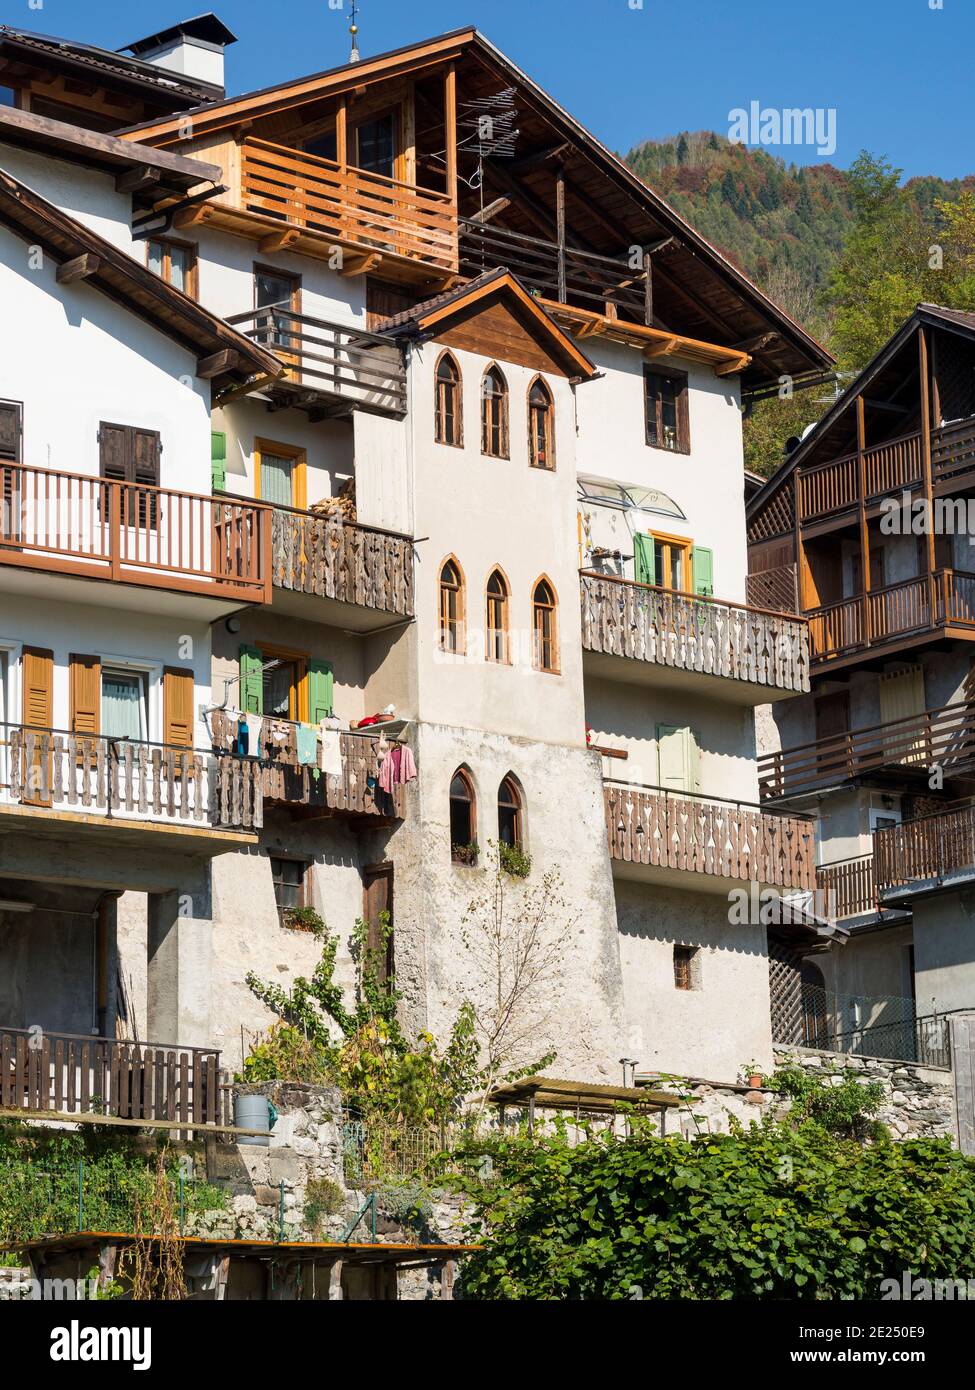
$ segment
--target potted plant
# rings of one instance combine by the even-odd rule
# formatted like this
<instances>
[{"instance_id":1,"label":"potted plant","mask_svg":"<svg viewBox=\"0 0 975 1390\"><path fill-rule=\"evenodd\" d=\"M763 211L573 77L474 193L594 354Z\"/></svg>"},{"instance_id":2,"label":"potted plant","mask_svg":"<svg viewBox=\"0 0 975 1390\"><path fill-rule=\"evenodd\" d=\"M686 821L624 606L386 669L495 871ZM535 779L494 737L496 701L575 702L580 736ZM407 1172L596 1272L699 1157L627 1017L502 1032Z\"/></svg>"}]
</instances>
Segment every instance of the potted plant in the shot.
<instances>
[{"instance_id":1,"label":"potted plant","mask_svg":"<svg viewBox=\"0 0 975 1390\"><path fill-rule=\"evenodd\" d=\"M741 1081L751 1089L760 1089L764 1083L764 1075L756 1062L750 1061L741 1068L739 1074Z\"/></svg>"},{"instance_id":2,"label":"potted plant","mask_svg":"<svg viewBox=\"0 0 975 1390\"><path fill-rule=\"evenodd\" d=\"M451 844L451 858L454 863L472 867L476 866L479 853L479 845L475 840L465 845Z\"/></svg>"}]
</instances>

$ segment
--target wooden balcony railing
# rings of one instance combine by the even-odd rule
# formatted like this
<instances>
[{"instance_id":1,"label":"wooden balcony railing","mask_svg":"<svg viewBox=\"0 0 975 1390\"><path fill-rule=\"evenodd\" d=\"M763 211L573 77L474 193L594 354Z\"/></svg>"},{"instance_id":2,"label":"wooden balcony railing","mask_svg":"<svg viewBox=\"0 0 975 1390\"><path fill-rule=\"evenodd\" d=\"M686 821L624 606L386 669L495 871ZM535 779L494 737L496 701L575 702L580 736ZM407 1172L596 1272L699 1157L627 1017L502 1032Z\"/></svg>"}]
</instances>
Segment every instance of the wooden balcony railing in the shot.
<instances>
[{"instance_id":1,"label":"wooden balcony railing","mask_svg":"<svg viewBox=\"0 0 975 1390\"><path fill-rule=\"evenodd\" d=\"M894 638L943 626L975 627L975 574L945 568L930 575L917 576L877 590L810 611L808 617L813 661L825 661L867 646L879 646Z\"/></svg>"},{"instance_id":2,"label":"wooden balcony railing","mask_svg":"<svg viewBox=\"0 0 975 1390\"><path fill-rule=\"evenodd\" d=\"M760 794L763 800L831 785L884 768L916 767L926 771L937 763L948 777L966 775L975 770L975 706L968 702L962 702L883 724L852 729L847 732L762 755L758 758Z\"/></svg>"},{"instance_id":3,"label":"wooden balcony railing","mask_svg":"<svg viewBox=\"0 0 975 1390\"><path fill-rule=\"evenodd\" d=\"M254 602L264 601L270 597L265 510L249 501L225 499L71 473L0 463L0 564Z\"/></svg>"},{"instance_id":4,"label":"wooden balcony railing","mask_svg":"<svg viewBox=\"0 0 975 1390\"><path fill-rule=\"evenodd\" d=\"M270 567L273 587L287 591L305 593L395 615L412 616L414 609L414 588L413 541L407 536L357 525L335 517L276 506L272 515Z\"/></svg>"},{"instance_id":5,"label":"wooden balcony railing","mask_svg":"<svg viewBox=\"0 0 975 1390\"><path fill-rule=\"evenodd\" d=\"M945 481L975 469L975 417L969 417L938 428L932 432L932 469L935 482Z\"/></svg>"},{"instance_id":6,"label":"wooden balcony railing","mask_svg":"<svg viewBox=\"0 0 975 1390\"><path fill-rule=\"evenodd\" d=\"M791 615L798 614L797 566L793 563L746 575L746 598L750 607Z\"/></svg>"},{"instance_id":7,"label":"wooden balcony railing","mask_svg":"<svg viewBox=\"0 0 975 1390\"><path fill-rule=\"evenodd\" d=\"M267 388L270 393L290 392L295 397L297 387L326 403L330 401L382 415L401 417L407 411L406 372L402 351L391 339L364 330L291 312L280 307L269 307L232 315L226 321L281 358L288 368L287 375Z\"/></svg>"},{"instance_id":8,"label":"wooden balcony railing","mask_svg":"<svg viewBox=\"0 0 975 1390\"><path fill-rule=\"evenodd\" d=\"M856 506L860 500L859 456L854 453L798 473L798 501L800 522L805 522ZM870 499L911 488L920 483L922 478L921 434L914 432L865 450L863 455L864 469L865 498Z\"/></svg>"},{"instance_id":9,"label":"wooden balcony railing","mask_svg":"<svg viewBox=\"0 0 975 1390\"><path fill-rule=\"evenodd\" d=\"M483 223L470 219L460 219L460 269L463 274L474 277L499 265L505 265L522 280L528 288L543 298L561 304L569 304L603 314L608 304L623 312L624 316L639 323L650 322L650 308L646 293L646 276L642 265L635 270L628 259L610 257L580 250L502 228L493 223Z\"/></svg>"},{"instance_id":10,"label":"wooden balcony railing","mask_svg":"<svg viewBox=\"0 0 975 1390\"><path fill-rule=\"evenodd\" d=\"M584 650L795 692L809 691L809 642L806 622L802 618L659 588L585 571L581 576L582 629Z\"/></svg>"},{"instance_id":11,"label":"wooden balcony railing","mask_svg":"<svg viewBox=\"0 0 975 1390\"><path fill-rule=\"evenodd\" d=\"M257 760L218 757L186 748L135 740L87 736L67 732L0 723L0 801L39 809L75 811L119 824L127 820L152 821L200 828L257 830L263 824L262 781Z\"/></svg>"},{"instance_id":12,"label":"wooden balcony railing","mask_svg":"<svg viewBox=\"0 0 975 1390\"><path fill-rule=\"evenodd\" d=\"M220 1122L220 1054L217 1050L25 1030L0 1027L0 1108L40 1113L92 1114L150 1121L181 1121L191 1125L214 1125Z\"/></svg>"},{"instance_id":13,"label":"wooden balcony railing","mask_svg":"<svg viewBox=\"0 0 975 1390\"><path fill-rule=\"evenodd\" d=\"M248 136L240 145L242 209L286 220L288 224L322 234L339 242L422 261L446 272L457 272L457 220L447 194L420 188L353 167L342 168L337 162Z\"/></svg>"},{"instance_id":14,"label":"wooden balcony railing","mask_svg":"<svg viewBox=\"0 0 975 1390\"><path fill-rule=\"evenodd\" d=\"M378 817L388 819L401 819L406 814L405 784L395 784L391 794L384 793L377 784L381 760L377 738L362 734L340 733L342 774L339 778L324 774L309 766L299 765L293 750L276 750L272 744L266 755L262 772L264 797L266 801L292 806L314 807L331 810L339 815Z\"/></svg>"},{"instance_id":15,"label":"wooden balcony railing","mask_svg":"<svg viewBox=\"0 0 975 1390\"><path fill-rule=\"evenodd\" d=\"M945 811L912 820L874 832L874 876L879 891L915 882L942 878L952 873L975 869L975 804L968 802L948 807Z\"/></svg>"},{"instance_id":16,"label":"wooden balcony railing","mask_svg":"<svg viewBox=\"0 0 975 1390\"><path fill-rule=\"evenodd\" d=\"M769 814L757 807L661 789L608 783L603 790L610 856L612 860L808 891L816 887L814 829L810 819Z\"/></svg>"},{"instance_id":17,"label":"wooden balcony railing","mask_svg":"<svg viewBox=\"0 0 975 1390\"><path fill-rule=\"evenodd\" d=\"M816 885L819 897L816 910L823 916L837 920L873 912L877 907L877 895L874 877L873 854L868 854L816 868Z\"/></svg>"}]
</instances>

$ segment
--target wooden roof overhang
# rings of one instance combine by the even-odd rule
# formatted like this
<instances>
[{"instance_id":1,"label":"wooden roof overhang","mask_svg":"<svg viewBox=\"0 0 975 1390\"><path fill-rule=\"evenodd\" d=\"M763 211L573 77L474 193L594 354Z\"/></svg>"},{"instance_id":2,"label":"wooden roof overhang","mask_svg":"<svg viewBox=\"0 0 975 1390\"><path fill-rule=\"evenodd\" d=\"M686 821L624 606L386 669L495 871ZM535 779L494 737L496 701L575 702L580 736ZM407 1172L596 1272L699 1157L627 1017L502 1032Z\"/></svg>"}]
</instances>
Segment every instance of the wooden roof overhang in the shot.
<instances>
[{"instance_id":1,"label":"wooden roof overhang","mask_svg":"<svg viewBox=\"0 0 975 1390\"><path fill-rule=\"evenodd\" d=\"M428 130L429 148L418 150L419 183L435 189L444 170L434 153L443 143L443 106L428 80L455 65L460 107L510 87L515 89L519 132L515 158L484 160L484 188L476 193L460 178L460 217L475 217L486 203L506 204L490 224L502 231L556 238L555 175L560 169L565 191L569 246L624 261L634 246L652 250L655 323L666 332L689 340L725 344L726 361L738 353L745 392L766 388L785 373L796 381L822 378L834 364L831 355L691 227L620 160L592 136L476 29L464 28L432 40L270 88L193 109L193 139L236 130L280 140L297 117L310 126L340 97L365 92L371 85L410 75L416 82L418 126ZM162 146L180 142L180 118L142 123L120 133L129 138ZM462 166L474 157L461 149Z\"/></svg>"},{"instance_id":2,"label":"wooden roof overhang","mask_svg":"<svg viewBox=\"0 0 975 1390\"><path fill-rule=\"evenodd\" d=\"M197 356L197 376L212 381L216 388L261 382L279 377L286 368L274 355L259 346L82 223L73 218L0 169L0 224L31 244L38 244L59 264L58 279L66 285L83 280Z\"/></svg>"},{"instance_id":3,"label":"wooden roof overhang","mask_svg":"<svg viewBox=\"0 0 975 1390\"><path fill-rule=\"evenodd\" d=\"M492 1104L525 1106L532 1102L538 1109L569 1110L589 1114L614 1114L622 1104L653 1112L679 1107L683 1101L674 1094L645 1087L633 1087L597 1084L584 1081L555 1079L533 1075L493 1087L486 1097Z\"/></svg>"},{"instance_id":4,"label":"wooden roof overhang","mask_svg":"<svg viewBox=\"0 0 975 1390\"><path fill-rule=\"evenodd\" d=\"M752 361L750 354L735 349L621 319L612 319L594 312L543 299L542 303L556 321L565 325L579 339L601 336L613 341L642 349L647 360L671 356L711 366L718 377L743 373Z\"/></svg>"},{"instance_id":5,"label":"wooden roof overhang","mask_svg":"<svg viewBox=\"0 0 975 1390\"><path fill-rule=\"evenodd\" d=\"M462 1258L481 1249L477 1244L378 1242L277 1241L240 1238L222 1238L215 1236L180 1236L180 1243L191 1251L294 1262L310 1262L331 1258L345 1263L394 1265L400 1267L421 1267ZM158 1235L93 1230L42 1236L23 1241L0 1245L0 1252L15 1251L39 1256L61 1253L103 1244L127 1245L140 1242L156 1246L163 1238Z\"/></svg>"}]
</instances>

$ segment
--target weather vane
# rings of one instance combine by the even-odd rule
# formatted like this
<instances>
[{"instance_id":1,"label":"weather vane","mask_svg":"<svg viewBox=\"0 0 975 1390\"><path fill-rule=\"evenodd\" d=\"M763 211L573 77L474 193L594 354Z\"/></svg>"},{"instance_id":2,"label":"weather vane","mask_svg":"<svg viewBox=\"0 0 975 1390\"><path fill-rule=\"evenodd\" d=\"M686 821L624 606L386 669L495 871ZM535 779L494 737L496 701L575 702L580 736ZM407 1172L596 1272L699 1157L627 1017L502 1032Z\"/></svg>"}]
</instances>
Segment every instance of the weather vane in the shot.
<instances>
[{"instance_id":1,"label":"weather vane","mask_svg":"<svg viewBox=\"0 0 975 1390\"><path fill-rule=\"evenodd\" d=\"M357 0L351 0L351 19L349 31L351 36L351 43L350 62L354 63L360 61L360 56L357 39L358 31L357 19L358 15L358 9Z\"/></svg>"}]
</instances>

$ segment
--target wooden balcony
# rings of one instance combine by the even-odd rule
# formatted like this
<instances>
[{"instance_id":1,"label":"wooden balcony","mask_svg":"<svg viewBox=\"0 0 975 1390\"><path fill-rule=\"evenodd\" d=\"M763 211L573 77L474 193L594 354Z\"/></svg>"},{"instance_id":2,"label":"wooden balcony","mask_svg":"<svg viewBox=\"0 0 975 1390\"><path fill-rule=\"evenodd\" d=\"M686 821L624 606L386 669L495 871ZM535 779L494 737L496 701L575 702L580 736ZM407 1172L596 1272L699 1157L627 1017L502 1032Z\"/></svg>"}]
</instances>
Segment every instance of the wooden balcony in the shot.
<instances>
[{"instance_id":1,"label":"wooden balcony","mask_svg":"<svg viewBox=\"0 0 975 1390\"><path fill-rule=\"evenodd\" d=\"M760 703L809 690L809 636L804 618L659 588L585 571L581 576L583 650L601 659L590 667L596 673L612 674L624 678L688 685L689 678L711 678L713 688L745 703ZM603 658L621 659L608 668ZM622 662L633 663L628 673L621 670Z\"/></svg>"},{"instance_id":2,"label":"wooden balcony","mask_svg":"<svg viewBox=\"0 0 975 1390\"><path fill-rule=\"evenodd\" d=\"M340 733L342 777L327 776L317 767L299 765L293 751L276 751L273 746L266 753L262 770L263 796L266 803L282 805L296 812L358 819L365 818L372 823L402 819L406 808L405 784L396 784L390 796L379 788L378 779L381 760L378 750L378 738L366 734Z\"/></svg>"},{"instance_id":3,"label":"wooden balcony","mask_svg":"<svg viewBox=\"0 0 975 1390\"><path fill-rule=\"evenodd\" d=\"M822 664L857 653L867 648L881 648L917 634L945 631L948 636L965 636L975 631L975 573L945 568L930 575L922 575L808 612L813 665Z\"/></svg>"},{"instance_id":4,"label":"wooden balcony","mask_svg":"<svg viewBox=\"0 0 975 1390\"><path fill-rule=\"evenodd\" d=\"M365 527L330 516L276 506L271 519L270 569L273 588L283 593L310 596L348 606L339 615L345 624L359 629L383 625L382 618L414 615L414 561L412 539L401 534ZM297 601L302 615L312 616L305 601ZM329 618L317 609L313 613L323 621Z\"/></svg>"},{"instance_id":5,"label":"wooden balcony","mask_svg":"<svg viewBox=\"0 0 975 1390\"><path fill-rule=\"evenodd\" d=\"M966 701L883 724L852 729L844 733L759 756L759 785L762 800L793 795L841 783L866 774L896 769L900 777L914 769L926 779L930 768L937 763L948 777L971 776L975 770L975 707Z\"/></svg>"},{"instance_id":6,"label":"wooden balcony","mask_svg":"<svg viewBox=\"0 0 975 1390\"><path fill-rule=\"evenodd\" d=\"M14 725L0 725L0 809L7 817L28 816L37 830L48 813L55 823L74 817L85 828L108 826L129 836L164 831L257 831L263 823L262 786L259 763L156 743L100 737Z\"/></svg>"},{"instance_id":7,"label":"wooden balcony","mask_svg":"<svg viewBox=\"0 0 975 1390\"><path fill-rule=\"evenodd\" d=\"M797 615L799 610L797 575L797 566L793 563L746 575L746 597L748 606L791 615Z\"/></svg>"},{"instance_id":8,"label":"wooden balcony","mask_svg":"<svg viewBox=\"0 0 975 1390\"><path fill-rule=\"evenodd\" d=\"M390 338L348 326L307 316L279 307L252 310L231 316L226 321L281 358L288 371L282 378L265 386L261 393L283 408L289 406L306 410L313 420L349 414L354 410L401 419L407 409L406 372L402 350Z\"/></svg>"},{"instance_id":9,"label":"wooden balcony","mask_svg":"<svg viewBox=\"0 0 975 1390\"><path fill-rule=\"evenodd\" d=\"M203 596L229 605L266 601L271 593L267 560L269 521L265 521L266 509L243 499L220 498L45 469L0 463L0 566L35 571L51 576L113 581L117 584ZM133 605L120 592L118 602Z\"/></svg>"},{"instance_id":10,"label":"wooden balcony","mask_svg":"<svg viewBox=\"0 0 975 1390\"><path fill-rule=\"evenodd\" d=\"M943 812L908 821L874 832L874 873L878 891L883 895L908 885L939 886L941 880L954 875L965 876L975 874L975 803L967 802L947 807Z\"/></svg>"},{"instance_id":11,"label":"wooden balcony","mask_svg":"<svg viewBox=\"0 0 975 1390\"><path fill-rule=\"evenodd\" d=\"M227 211L228 205L247 215L253 225L236 228L266 240L282 234L282 223L296 235L281 235L280 245L299 253L328 257L336 245L347 252L343 269L347 274L367 269L387 278L407 278L421 283L439 273L441 277L458 272L457 218L448 195L412 185L257 138L248 137L228 150L227 168L239 170L239 182L209 215L216 225L234 218Z\"/></svg>"},{"instance_id":12,"label":"wooden balcony","mask_svg":"<svg viewBox=\"0 0 975 1390\"><path fill-rule=\"evenodd\" d=\"M752 881L793 890L811 890L816 886L814 828L810 819L769 814L753 806L653 788L609 784L603 789L610 857L615 864L677 871L714 880Z\"/></svg>"},{"instance_id":13,"label":"wooden balcony","mask_svg":"<svg viewBox=\"0 0 975 1390\"><path fill-rule=\"evenodd\" d=\"M820 896L816 909L826 918L840 920L855 916L871 914L877 911L877 891L874 876L873 854L869 854L816 867L816 886Z\"/></svg>"},{"instance_id":14,"label":"wooden balcony","mask_svg":"<svg viewBox=\"0 0 975 1390\"><path fill-rule=\"evenodd\" d=\"M25 1030L0 1027L0 1109L40 1115L95 1115L147 1121L181 1122L202 1126L220 1124L220 1054L217 1050L46 1032L28 1034Z\"/></svg>"}]
</instances>

